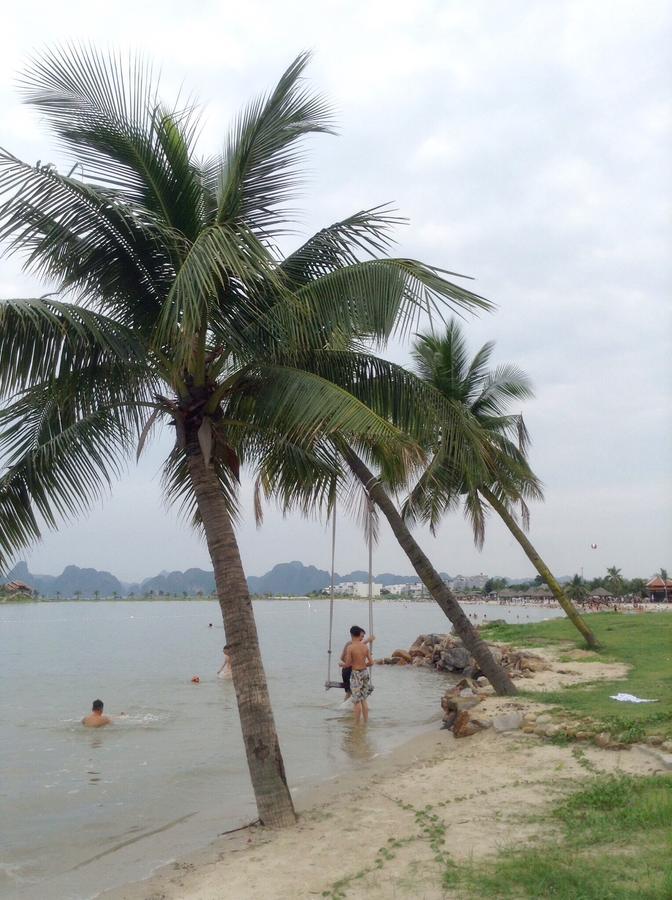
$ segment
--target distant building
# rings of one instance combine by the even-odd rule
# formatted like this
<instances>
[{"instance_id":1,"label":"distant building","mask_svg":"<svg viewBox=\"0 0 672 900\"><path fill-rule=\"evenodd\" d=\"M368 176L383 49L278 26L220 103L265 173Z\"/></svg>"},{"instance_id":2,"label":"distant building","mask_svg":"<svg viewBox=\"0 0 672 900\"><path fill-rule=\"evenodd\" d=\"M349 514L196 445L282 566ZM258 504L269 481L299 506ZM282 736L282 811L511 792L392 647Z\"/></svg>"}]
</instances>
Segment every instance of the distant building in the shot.
<instances>
[{"instance_id":1,"label":"distant building","mask_svg":"<svg viewBox=\"0 0 672 900\"><path fill-rule=\"evenodd\" d=\"M656 576L647 583L646 588L649 598L653 602L669 602L672 597L672 580L668 579L665 582L661 577Z\"/></svg>"},{"instance_id":2,"label":"distant building","mask_svg":"<svg viewBox=\"0 0 672 900\"><path fill-rule=\"evenodd\" d=\"M419 596L427 590L421 582L416 582L409 584L393 584L387 586L387 590L390 595L397 596Z\"/></svg>"},{"instance_id":3,"label":"distant building","mask_svg":"<svg viewBox=\"0 0 672 900\"><path fill-rule=\"evenodd\" d=\"M1 586L0 590L6 595L20 595L33 596L36 592L32 587L21 581L11 581Z\"/></svg>"},{"instance_id":4,"label":"distant building","mask_svg":"<svg viewBox=\"0 0 672 900\"><path fill-rule=\"evenodd\" d=\"M342 582L335 584L334 589L336 594L348 596L364 598L368 597L369 587L368 582ZM380 597L383 585L376 583L372 583L372 596L376 597ZM330 588L323 588L322 594L330 595Z\"/></svg>"}]
</instances>

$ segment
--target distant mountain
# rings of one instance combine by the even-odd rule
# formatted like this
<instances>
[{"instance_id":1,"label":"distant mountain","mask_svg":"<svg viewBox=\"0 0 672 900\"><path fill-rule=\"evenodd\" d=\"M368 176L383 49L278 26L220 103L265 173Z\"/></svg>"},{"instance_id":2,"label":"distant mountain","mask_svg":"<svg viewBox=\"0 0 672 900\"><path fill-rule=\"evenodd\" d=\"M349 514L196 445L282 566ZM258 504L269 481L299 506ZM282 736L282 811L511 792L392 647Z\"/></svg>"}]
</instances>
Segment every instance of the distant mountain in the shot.
<instances>
[{"instance_id":1,"label":"distant mountain","mask_svg":"<svg viewBox=\"0 0 672 900\"><path fill-rule=\"evenodd\" d=\"M190 568L184 572L178 571L164 572L152 578L145 579L134 593L144 595L152 591L156 594L160 592L171 595L181 595L185 593L191 596L199 594L210 595L215 589L214 572L195 568Z\"/></svg>"},{"instance_id":2,"label":"distant mountain","mask_svg":"<svg viewBox=\"0 0 672 900\"><path fill-rule=\"evenodd\" d=\"M185 571L166 571L135 584L123 583L109 572L68 565L60 576L32 574L23 560L5 576L4 581L17 580L25 582L45 597L74 597L78 595L84 598L142 596L149 594L175 596L202 594L208 596L215 590L214 572L192 567ZM254 594L304 595L327 588L330 583L330 573L311 565L305 566L299 561L278 564L263 576L248 576L249 591ZM412 584L418 581L417 575L402 575L387 572L374 575L374 581L386 587L392 584ZM335 584L346 582L366 582L369 574L363 570L355 570L343 575L335 574ZM531 579L506 579L508 583L523 583ZM439 573L446 582L451 581L448 573ZM571 580L569 576L562 576L558 581L565 582Z\"/></svg>"},{"instance_id":3,"label":"distant mountain","mask_svg":"<svg viewBox=\"0 0 672 900\"><path fill-rule=\"evenodd\" d=\"M321 590L330 584L330 573L312 566L305 566L300 561L278 564L263 576L248 576L249 591L254 594L266 594L301 595Z\"/></svg>"},{"instance_id":4,"label":"distant mountain","mask_svg":"<svg viewBox=\"0 0 672 900\"><path fill-rule=\"evenodd\" d=\"M6 580L21 580L28 584L44 596L53 597L74 597L78 595L85 598L92 598L96 596L96 591L100 597L122 596L126 593L120 581L109 572L101 571L91 568L80 568L74 565L68 565L59 576L31 574L25 562L21 561L6 575Z\"/></svg>"}]
</instances>

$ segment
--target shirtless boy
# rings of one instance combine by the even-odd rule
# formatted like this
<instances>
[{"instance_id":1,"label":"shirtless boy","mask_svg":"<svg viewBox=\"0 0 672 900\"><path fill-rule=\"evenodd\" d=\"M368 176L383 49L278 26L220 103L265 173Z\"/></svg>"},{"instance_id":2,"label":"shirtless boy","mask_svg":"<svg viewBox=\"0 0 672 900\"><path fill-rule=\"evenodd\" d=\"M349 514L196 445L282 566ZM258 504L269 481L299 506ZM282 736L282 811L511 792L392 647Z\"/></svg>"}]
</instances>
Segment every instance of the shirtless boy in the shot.
<instances>
[{"instance_id":1,"label":"shirtless boy","mask_svg":"<svg viewBox=\"0 0 672 900\"><path fill-rule=\"evenodd\" d=\"M345 659L348 648L353 639L355 634L363 630L357 626L353 626L350 630L351 639L343 648L339 664L343 668L341 673L345 695L343 706L347 705L347 701L351 698L350 682L352 670L351 666L346 666ZM375 639L373 635L368 638L364 638L363 641L366 644L372 645Z\"/></svg>"},{"instance_id":2,"label":"shirtless boy","mask_svg":"<svg viewBox=\"0 0 672 900\"><path fill-rule=\"evenodd\" d=\"M112 719L103 713L104 703L98 699L93 701L91 713L82 719L82 724L87 727L91 727L95 728L104 726L112 723Z\"/></svg>"},{"instance_id":3,"label":"shirtless boy","mask_svg":"<svg viewBox=\"0 0 672 900\"><path fill-rule=\"evenodd\" d=\"M364 642L365 631L357 625L351 628L352 641L346 649L344 662L346 667L351 667L352 671L350 682L351 691L355 712L355 723L358 724L362 718L364 722L368 722L368 704L367 699L373 690L370 679L369 668L374 664L369 645Z\"/></svg>"}]
</instances>

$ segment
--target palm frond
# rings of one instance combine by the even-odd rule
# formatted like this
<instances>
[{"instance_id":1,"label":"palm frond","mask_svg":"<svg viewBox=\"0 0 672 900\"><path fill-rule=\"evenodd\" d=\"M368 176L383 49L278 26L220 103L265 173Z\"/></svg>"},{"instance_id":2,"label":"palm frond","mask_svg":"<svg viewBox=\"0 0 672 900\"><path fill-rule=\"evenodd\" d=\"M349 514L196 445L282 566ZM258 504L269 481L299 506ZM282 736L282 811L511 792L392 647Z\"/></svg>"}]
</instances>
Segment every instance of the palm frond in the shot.
<instances>
[{"instance_id":1,"label":"palm frond","mask_svg":"<svg viewBox=\"0 0 672 900\"><path fill-rule=\"evenodd\" d=\"M55 281L61 291L119 315L131 326L138 327L155 317L171 277L171 260L165 246L173 243L173 238L155 222L142 217L133 209L73 178L60 175L53 167L28 165L4 151L0 152L0 241L5 242L7 254L19 253L24 261L24 268L39 278Z\"/></svg>"},{"instance_id":2,"label":"palm frond","mask_svg":"<svg viewBox=\"0 0 672 900\"><path fill-rule=\"evenodd\" d=\"M387 258L358 262L336 269L297 288L293 295L299 303L291 305L278 304L274 313L288 333L297 336L303 346L343 348L353 336L384 344L392 334L403 336L410 333L422 316L443 317L446 307L472 311L491 308L489 301L445 279L442 271L414 260Z\"/></svg>"},{"instance_id":3,"label":"palm frond","mask_svg":"<svg viewBox=\"0 0 672 900\"><path fill-rule=\"evenodd\" d=\"M98 369L113 364L125 372L127 383L149 376L145 367L147 363L145 348L135 333L112 319L92 311L48 298L0 301L0 397L8 397L39 383L49 383L60 377Z\"/></svg>"},{"instance_id":4,"label":"palm frond","mask_svg":"<svg viewBox=\"0 0 672 900\"><path fill-rule=\"evenodd\" d=\"M239 117L230 135L223 160L205 175L210 184L216 178L219 182L216 191L218 201L217 224L244 222L258 234L269 235L288 215L285 205L295 194L299 180L299 165L303 160L303 153L298 143L305 136L312 133L333 133L330 108L323 98L302 83L301 77L311 55L303 52L286 70L272 93L250 104Z\"/></svg>"},{"instance_id":5,"label":"palm frond","mask_svg":"<svg viewBox=\"0 0 672 900\"><path fill-rule=\"evenodd\" d=\"M201 173L191 162L200 121L194 104L183 110L170 110L161 104L158 94L159 84L146 60L137 55L122 56L116 52L101 53L90 46L69 44L42 53L29 64L20 81L26 102L36 107L48 120L63 143L83 169L86 177L150 211L191 240L195 238L202 220Z\"/></svg>"},{"instance_id":6,"label":"palm frond","mask_svg":"<svg viewBox=\"0 0 672 900\"><path fill-rule=\"evenodd\" d=\"M378 442L388 441L395 447L415 448L414 440L340 386L312 372L283 365L268 365L248 370L226 405L225 414L228 419L247 421L252 428L270 428L292 440L305 445L333 434L346 434L365 441Z\"/></svg>"},{"instance_id":7,"label":"palm frond","mask_svg":"<svg viewBox=\"0 0 672 900\"><path fill-rule=\"evenodd\" d=\"M167 506L175 508L182 519L190 523L195 530L202 532L202 522L191 480L185 450L176 443L163 466L161 482L163 498ZM211 462L218 478L222 494L225 500L228 512L234 522L238 522L240 514L238 494L238 483L229 466L220 459L216 458Z\"/></svg>"},{"instance_id":8,"label":"palm frond","mask_svg":"<svg viewBox=\"0 0 672 900\"><path fill-rule=\"evenodd\" d=\"M14 553L40 537L40 519L54 529L60 520L73 518L90 509L93 503L106 495L114 478L118 477L134 441L123 419L112 410L96 410L82 416L46 389L33 393L26 409L25 399L3 411L0 417L0 453L7 467L0 478L0 565L5 566Z\"/></svg>"},{"instance_id":9,"label":"palm frond","mask_svg":"<svg viewBox=\"0 0 672 900\"><path fill-rule=\"evenodd\" d=\"M305 284L338 269L361 261L361 256L372 257L386 252L392 243L391 228L405 220L389 214L390 206L386 204L356 213L319 231L300 247L284 259L279 267L292 286Z\"/></svg>"},{"instance_id":10,"label":"palm frond","mask_svg":"<svg viewBox=\"0 0 672 900\"><path fill-rule=\"evenodd\" d=\"M497 366L493 371L485 373L480 380L480 391L471 404L472 411L477 415L503 416L511 401L524 401L532 398L534 394L530 379L520 368L509 364Z\"/></svg>"},{"instance_id":11,"label":"palm frond","mask_svg":"<svg viewBox=\"0 0 672 900\"><path fill-rule=\"evenodd\" d=\"M168 347L178 369L188 366L195 350L205 351L206 340L209 333L212 341L244 356L249 354L249 341L245 335L251 326L264 327L267 321L256 299L275 279L272 262L262 246L250 232L240 227L235 232L227 226L214 226L203 230L191 247L170 288L155 329L153 344L158 347Z\"/></svg>"}]
</instances>

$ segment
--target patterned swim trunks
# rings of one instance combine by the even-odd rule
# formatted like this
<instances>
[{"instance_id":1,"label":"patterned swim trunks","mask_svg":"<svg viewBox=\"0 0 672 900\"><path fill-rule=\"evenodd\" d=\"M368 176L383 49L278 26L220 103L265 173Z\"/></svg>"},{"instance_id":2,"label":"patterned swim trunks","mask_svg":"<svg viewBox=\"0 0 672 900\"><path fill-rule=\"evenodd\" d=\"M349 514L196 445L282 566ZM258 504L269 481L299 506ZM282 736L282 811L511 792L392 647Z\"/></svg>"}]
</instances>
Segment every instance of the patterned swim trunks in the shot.
<instances>
[{"instance_id":1,"label":"patterned swim trunks","mask_svg":"<svg viewBox=\"0 0 672 900\"><path fill-rule=\"evenodd\" d=\"M350 683L353 703L357 703L367 699L374 689L371 683L369 669L359 671L353 669Z\"/></svg>"}]
</instances>

